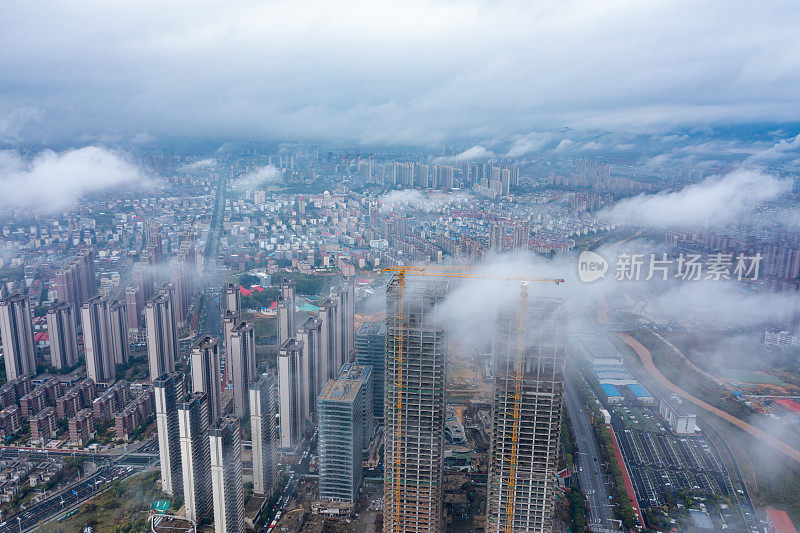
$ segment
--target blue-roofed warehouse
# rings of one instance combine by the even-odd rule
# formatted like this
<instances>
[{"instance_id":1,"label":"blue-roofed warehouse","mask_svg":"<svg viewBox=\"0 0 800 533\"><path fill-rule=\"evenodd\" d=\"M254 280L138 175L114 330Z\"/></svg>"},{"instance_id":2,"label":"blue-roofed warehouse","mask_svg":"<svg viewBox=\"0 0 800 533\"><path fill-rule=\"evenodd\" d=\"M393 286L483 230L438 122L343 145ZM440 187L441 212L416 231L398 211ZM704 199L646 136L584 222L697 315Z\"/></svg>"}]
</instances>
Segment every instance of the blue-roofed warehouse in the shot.
<instances>
[{"instance_id":1,"label":"blue-roofed warehouse","mask_svg":"<svg viewBox=\"0 0 800 533\"><path fill-rule=\"evenodd\" d=\"M636 401L641 403L645 405L652 405L655 403L655 399L652 396L642 385L638 383L634 383L627 386L635 398Z\"/></svg>"},{"instance_id":2,"label":"blue-roofed warehouse","mask_svg":"<svg viewBox=\"0 0 800 533\"><path fill-rule=\"evenodd\" d=\"M606 401L611 404L620 403L622 402L624 398L615 385L611 384L601 384L601 387L606 397Z\"/></svg>"}]
</instances>

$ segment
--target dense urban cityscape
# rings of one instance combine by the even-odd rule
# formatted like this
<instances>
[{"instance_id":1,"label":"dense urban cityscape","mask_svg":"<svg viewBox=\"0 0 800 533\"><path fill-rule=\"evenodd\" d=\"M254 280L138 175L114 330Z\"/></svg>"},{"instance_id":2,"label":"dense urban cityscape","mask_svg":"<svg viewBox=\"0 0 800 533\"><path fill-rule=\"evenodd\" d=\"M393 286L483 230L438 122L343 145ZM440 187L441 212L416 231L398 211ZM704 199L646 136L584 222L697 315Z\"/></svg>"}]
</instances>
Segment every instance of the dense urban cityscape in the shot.
<instances>
[{"instance_id":1,"label":"dense urban cityscape","mask_svg":"<svg viewBox=\"0 0 800 533\"><path fill-rule=\"evenodd\" d=\"M697 532L796 533L800 518L800 38L800 9L792 2L579 0L298 1L166 2L10 2L0 12L0 533L522 533Z\"/></svg>"},{"instance_id":2,"label":"dense urban cityscape","mask_svg":"<svg viewBox=\"0 0 800 533\"><path fill-rule=\"evenodd\" d=\"M138 531L146 521L157 531L516 531L653 529L763 531L797 513L798 413L797 308L788 309L787 320L738 325L698 319L677 306L648 306L676 290L658 268L700 265L694 290L703 292L721 253L725 290L752 292L752 298L795 297L800 266L796 230L781 228L754 235L742 224L729 231L659 230L616 222L607 213L666 183L641 168L638 178L615 179L617 165L597 160L532 156L438 164L432 154L357 153L314 146L250 143L212 157L140 151L129 162L152 177L147 188L125 186L87 195L75 208L47 215L15 210L3 219L3 296L0 312L5 377L0 418L2 442L2 531L68 531L88 526L98 530ZM750 348L769 366L706 357L732 333L758 337ZM586 253L601 261L614 250L618 260L599 294L584 280ZM107 508L90 503L115 492L124 500ZM624 266L625 256L642 262L641 280ZM767 474L757 460L768 460L786 470ZM127 485L138 487L140 500L122 497ZM742 461L756 441L761 456ZM760 475L769 475L779 489L760 484ZM790 192L768 208L794 200ZM644 288L653 273L663 282ZM668 274L681 282L688 272Z\"/></svg>"}]
</instances>

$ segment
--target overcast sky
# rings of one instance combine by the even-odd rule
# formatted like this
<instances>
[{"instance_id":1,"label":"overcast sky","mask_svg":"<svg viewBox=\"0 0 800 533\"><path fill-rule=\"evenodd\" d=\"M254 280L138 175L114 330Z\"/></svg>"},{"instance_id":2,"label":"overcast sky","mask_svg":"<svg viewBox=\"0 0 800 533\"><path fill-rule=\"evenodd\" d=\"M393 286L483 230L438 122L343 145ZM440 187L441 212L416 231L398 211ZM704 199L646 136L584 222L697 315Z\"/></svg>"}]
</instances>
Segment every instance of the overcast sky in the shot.
<instances>
[{"instance_id":1,"label":"overcast sky","mask_svg":"<svg viewBox=\"0 0 800 533\"><path fill-rule=\"evenodd\" d=\"M232 2L141 0L134 2L82 0L78 2L4 2L0 19L0 143L13 146L28 142L142 140L166 136L334 140L431 146L453 143L496 150L492 142L537 142L538 137L520 137L539 131L574 130L653 133L674 128L757 122L800 121L800 10L796 1L569 0L504 2L452 1L342 2L318 1Z\"/></svg>"}]
</instances>

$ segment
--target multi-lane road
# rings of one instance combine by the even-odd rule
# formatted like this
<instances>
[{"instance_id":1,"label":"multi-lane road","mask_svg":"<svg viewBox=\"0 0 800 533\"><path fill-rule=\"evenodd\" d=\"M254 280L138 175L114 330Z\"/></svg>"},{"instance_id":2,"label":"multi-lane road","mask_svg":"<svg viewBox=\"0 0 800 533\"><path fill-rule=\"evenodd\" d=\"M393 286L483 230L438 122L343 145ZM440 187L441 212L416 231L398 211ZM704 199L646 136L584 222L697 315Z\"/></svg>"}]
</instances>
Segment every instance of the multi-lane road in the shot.
<instances>
[{"instance_id":1,"label":"multi-lane road","mask_svg":"<svg viewBox=\"0 0 800 533\"><path fill-rule=\"evenodd\" d=\"M0 533L13 533L30 531L36 527L42 522L66 515L73 508L98 494L115 482L143 471L144 465L130 466L107 464L99 468L92 474L70 485L49 497L37 503L30 505L19 513L5 517L0 526Z\"/></svg>"},{"instance_id":2,"label":"multi-lane road","mask_svg":"<svg viewBox=\"0 0 800 533\"><path fill-rule=\"evenodd\" d=\"M309 473L309 467L312 453L316 448L318 436L317 429L310 438L305 438L299 447L300 461L290 469L289 479L276 504L269 512L265 525L261 530L263 533L274 531L275 522L279 519L290 502L293 494L305 474Z\"/></svg>"},{"instance_id":3,"label":"multi-lane road","mask_svg":"<svg viewBox=\"0 0 800 533\"><path fill-rule=\"evenodd\" d=\"M575 437L578 449L574 454L574 463L581 489L586 498L589 510L588 522L590 529L595 531L606 530L613 530L611 501L600 461L599 449L584 409L577 395L575 384L576 376L570 376L565 382L564 397Z\"/></svg>"}]
</instances>

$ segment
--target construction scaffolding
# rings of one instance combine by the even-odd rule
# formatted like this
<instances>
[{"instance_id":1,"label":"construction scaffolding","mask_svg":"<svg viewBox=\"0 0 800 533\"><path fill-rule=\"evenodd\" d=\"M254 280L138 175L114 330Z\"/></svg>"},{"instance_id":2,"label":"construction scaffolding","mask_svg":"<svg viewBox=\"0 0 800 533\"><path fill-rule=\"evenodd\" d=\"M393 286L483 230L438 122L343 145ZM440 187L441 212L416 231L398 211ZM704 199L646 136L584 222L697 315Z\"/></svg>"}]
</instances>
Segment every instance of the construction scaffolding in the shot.
<instances>
[{"instance_id":1,"label":"construction scaffolding","mask_svg":"<svg viewBox=\"0 0 800 533\"><path fill-rule=\"evenodd\" d=\"M566 344L567 315L562 302L556 299L540 298L528 299L524 289L519 311L507 310L500 313L494 346L495 372L493 407L493 428L488 483L487 530L491 532L551 532L561 424L563 378Z\"/></svg>"},{"instance_id":2,"label":"construction scaffolding","mask_svg":"<svg viewBox=\"0 0 800 533\"><path fill-rule=\"evenodd\" d=\"M395 274L387 289L386 457L384 530L394 532L432 532L440 530L442 500L441 489L444 412L444 334L435 327L435 308L447 289L446 278L467 278L513 280L521 281L521 301L515 362L513 407L506 405L511 414L511 425L504 425L499 436L505 441L510 430L512 447L507 456L509 463L506 484L507 502L505 523L513 530L516 497L517 469L523 408L523 375L525 371L524 353L526 344L525 312L527 299L527 287L530 282L562 283L564 279L551 279L522 276L501 276L479 273L468 267L407 266L384 269ZM427 278L442 278L437 286L432 279L407 285L407 276L419 276ZM435 335L426 343L426 330ZM441 342L433 341L437 334L441 336Z\"/></svg>"},{"instance_id":3,"label":"construction scaffolding","mask_svg":"<svg viewBox=\"0 0 800 533\"><path fill-rule=\"evenodd\" d=\"M385 441L384 531L417 533L440 532L442 524L442 490L445 402L445 367L446 339L444 330L437 326L436 305L446 295L448 280L417 279L409 283L400 275L394 277L387 290L386 384L385 415L386 428Z\"/></svg>"}]
</instances>

